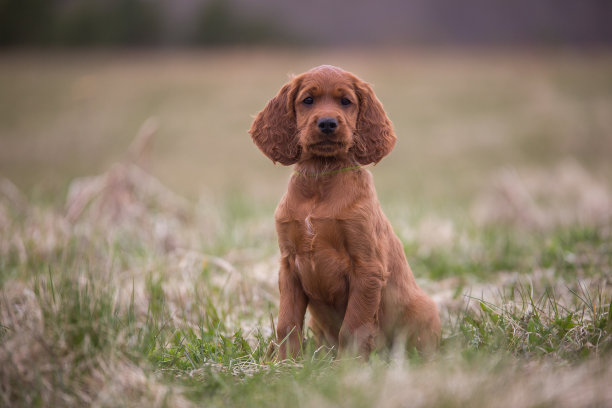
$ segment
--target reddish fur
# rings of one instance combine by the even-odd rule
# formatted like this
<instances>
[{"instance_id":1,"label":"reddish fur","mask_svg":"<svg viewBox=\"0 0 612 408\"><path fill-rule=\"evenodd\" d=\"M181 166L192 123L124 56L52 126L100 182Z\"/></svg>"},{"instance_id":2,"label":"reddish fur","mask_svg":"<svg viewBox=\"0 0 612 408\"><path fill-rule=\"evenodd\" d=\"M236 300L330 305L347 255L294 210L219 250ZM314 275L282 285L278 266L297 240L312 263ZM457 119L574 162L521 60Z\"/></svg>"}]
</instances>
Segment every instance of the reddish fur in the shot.
<instances>
[{"instance_id":1,"label":"reddish fur","mask_svg":"<svg viewBox=\"0 0 612 408\"><path fill-rule=\"evenodd\" d=\"M395 138L391 123L370 86L351 74L332 66L321 66L296 77L282 88L279 92L256 117L250 131L256 145L272 160L287 165L297 163L286 193L278 206L275 215L281 261L279 277L280 303L277 331L278 340L289 339L280 346L279 357L296 356L300 352L305 311L308 307L311 315L310 326L320 340L339 347L341 351L353 349L366 357L373 348L402 337L423 352L437 348L440 336L440 322L436 305L417 285L405 257L402 245L382 211L374 187L371 173L363 169L337 171L346 168L378 162L393 149ZM338 123L338 129L330 136L321 133L316 123L320 117L334 117ZM340 104L341 98L348 98L352 103L347 106ZM302 101L309 95L314 102L306 106ZM322 145L317 143L330 138L335 144Z\"/></svg>"}]
</instances>

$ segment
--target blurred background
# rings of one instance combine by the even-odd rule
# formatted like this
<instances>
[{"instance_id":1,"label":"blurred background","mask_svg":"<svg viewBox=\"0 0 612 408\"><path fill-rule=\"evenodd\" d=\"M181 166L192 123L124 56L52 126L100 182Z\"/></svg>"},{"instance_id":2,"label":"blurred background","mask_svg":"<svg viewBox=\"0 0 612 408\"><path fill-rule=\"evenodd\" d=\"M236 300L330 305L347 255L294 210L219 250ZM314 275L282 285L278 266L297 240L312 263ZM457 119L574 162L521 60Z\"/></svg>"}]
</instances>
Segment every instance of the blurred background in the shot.
<instances>
[{"instance_id":1,"label":"blurred background","mask_svg":"<svg viewBox=\"0 0 612 408\"><path fill-rule=\"evenodd\" d=\"M385 0L375 3L359 0L288 2L280 0L264 0L256 2L245 0L3 0L0 4L0 41L5 46L163 46L261 44L314 45L432 45L536 45L607 45L612 41L612 5L607 0L543 0L536 3L526 0L507 1L467 0L459 3L448 0Z\"/></svg>"},{"instance_id":2,"label":"blurred background","mask_svg":"<svg viewBox=\"0 0 612 408\"><path fill-rule=\"evenodd\" d=\"M307 2L222 0L0 0L0 176L10 180L29 195L62 200L72 178L104 172L112 163L127 159L135 136L142 131L153 135L141 165L172 189L191 199L237 195L272 206L284 190L291 170L272 165L253 145L247 132L253 117L290 77L319 64L336 64L372 83L395 126L399 141L393 153L373 169L381 198L423 207L470 207L481 193L511 169L527 180L535 175L551 183L570 168L610 186L612 147L612 2L605 0L554 0L528 1L449 0L315 1Z\"/></svg>"}]
</instances>

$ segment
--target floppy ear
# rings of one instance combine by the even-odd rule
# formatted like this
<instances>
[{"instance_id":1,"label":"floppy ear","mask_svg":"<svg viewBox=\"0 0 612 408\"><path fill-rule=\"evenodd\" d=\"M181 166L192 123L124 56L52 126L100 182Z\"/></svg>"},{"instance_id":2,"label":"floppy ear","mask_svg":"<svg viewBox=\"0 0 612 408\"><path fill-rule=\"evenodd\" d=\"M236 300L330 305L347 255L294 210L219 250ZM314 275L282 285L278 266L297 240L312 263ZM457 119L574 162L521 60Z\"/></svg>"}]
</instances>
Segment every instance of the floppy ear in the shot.
<instances>
[{"instance_id":1,"label":"floppy ear","mask_svg":"<svg viewBox=\"0 0 612 408\"><path fill-rule=\"evenodd\" d=\"M254 142L265 155L275 163L278 162L284 165L290 165L295 163L299 159L301 152L301 148L298 143L297 128L294 105L294 100L301 81L298 77L283 86L277 95L269 101L265 108L257 115L249 131Z\"/></svg>"},{"instance_id":2,"label":"floppy ear","mask_svg":"<svg viewBox=\"0 0 612 408\"><path fill-rule=\"evenodd\" d=\"M355 91L359 99L359 111L354 142L352 149L358 162L363 165L372 163L376 164L393 149L396 139L391 122L387 116L380 101L376 97L371 87L366 83L355 77L354 82Z\"/></svg>"}]
</instances>

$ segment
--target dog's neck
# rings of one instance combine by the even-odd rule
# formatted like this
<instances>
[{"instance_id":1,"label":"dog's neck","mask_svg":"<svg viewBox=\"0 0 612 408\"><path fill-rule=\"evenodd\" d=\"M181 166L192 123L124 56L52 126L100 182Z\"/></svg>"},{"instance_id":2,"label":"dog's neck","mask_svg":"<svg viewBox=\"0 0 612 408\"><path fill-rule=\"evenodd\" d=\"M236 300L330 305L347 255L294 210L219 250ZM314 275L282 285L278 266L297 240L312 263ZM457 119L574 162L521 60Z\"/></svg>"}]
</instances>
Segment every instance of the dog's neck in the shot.
<instances>
[{"instance_id":1,"label":"dog's neck","mask_svg":"<svg viewBox=\"0 0 612 408\"><path fill-rule=\"evenodd\" d=\"M297 163L294 168L294 173L289 184L289 191L294 193L296 197L309 200L312 199L325 201L330 200L337 202L348 199L352 192L346 190L346 186L353 185L351 181L356 177L360 178L363 173L358 162L354 160L341 160L329 158L317 158L315 159L303 160ZM332 198L338 195L343 197Z\"/></svg>"},{"instance_id":2,"label":"dog's neck","mask_svg":"<svg viewBox=\"0 0 612 408\"><path fill-rule=\"evenodd\" d=\"M363 194L363 189L355 188L356 183L362 186L364 175L368 173L363 170L361 165L355 160L335 160L331 158L318 158L314 160L302 160L295 165L293 175L289 183L289 196L301 203L313 202L345 203L355 201L355 195Z\"/></svg>"},{"instance_id":3,"label":"dog's neck","mask_svg":"<svg viewBox=\"0 0 612 408\"><path fill-rule=\"evenodd\" d=\"M345 172L361 168L361 166L354 158L344 157L330 157L312 156L311 158L298 162L294 168L294 173L297 175L312 179L318 179L331 176Z\"/></svg>"}]
</instances>

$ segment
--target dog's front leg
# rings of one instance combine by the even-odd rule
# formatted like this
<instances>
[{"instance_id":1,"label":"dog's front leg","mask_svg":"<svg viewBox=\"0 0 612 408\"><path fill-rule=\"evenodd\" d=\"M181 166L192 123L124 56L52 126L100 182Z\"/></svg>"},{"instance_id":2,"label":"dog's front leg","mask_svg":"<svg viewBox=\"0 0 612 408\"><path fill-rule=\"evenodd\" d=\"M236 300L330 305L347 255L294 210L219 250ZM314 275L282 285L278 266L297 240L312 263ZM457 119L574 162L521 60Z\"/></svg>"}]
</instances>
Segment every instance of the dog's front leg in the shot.
<instances>
[{"instance_id":1,"label":"dog's front leg","mask_svg":"<svg viewBox=\"0 0 612 408\"><path fill-rule=\"evenodd\" d=\"M282 361L288 355L294 358L300 354L302 343L302 332L305 313L308 301L295 270L294 264L288 255L282 257L279 275L279 280L280 302L277 329L277 340L280 344L279 357Z\"/></svg>"},{"instance_id":2,"label":"dog's front leg","mask_svg":"<svg viewBox=\"0 0 612 408\"><path fill-rule=\"evenodd\" d=\"M380 306L383 282L381 270L382 266L375 263L367 264L357 263L350 279L349 297L345 316L339 334L340 352L353 351L358 353L367 359L374 346L379 327L377 314Z\"/></svg>"}]
</instances>

